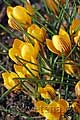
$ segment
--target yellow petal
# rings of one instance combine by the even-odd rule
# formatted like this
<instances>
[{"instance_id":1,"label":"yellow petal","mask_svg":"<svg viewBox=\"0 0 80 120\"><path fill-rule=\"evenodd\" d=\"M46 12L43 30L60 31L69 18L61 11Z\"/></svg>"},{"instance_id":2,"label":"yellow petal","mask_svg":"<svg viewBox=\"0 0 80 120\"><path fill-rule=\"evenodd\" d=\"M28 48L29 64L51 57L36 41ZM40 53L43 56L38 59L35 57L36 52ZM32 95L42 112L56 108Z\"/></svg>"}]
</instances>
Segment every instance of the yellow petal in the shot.
<instances>
[{"instance_id":1,"label":"yellow petal","mask_svg":"<svg viewBox=\"0 0 80 120\"><path fill-rule=\"evenodd\" d=\"M19 30L20 30L17 24L16 25L16 21L12 18L11 17L8 21L9 26L14 29Z\"/></svg>"},{"instance_id":2,"label":"yellow petal","mask_svg":"<svg viewBox=\"0 0 80 120\"><path fill-rule=\"evenodd\" d=\"M20 49L21 49L22 45L26 44L22 41L18 39L14 39L13 46L13 48Z\"/></svg>"},{"instance_id":3,"label":"yellow petal","mask_svg":"<svg viewBox=\"0 0 80 120\"><path fill-rule=\"evenodd\" d=\"M53 45L52 40L48 39L46 39L46 44L49 50L54 53L60 55L60 53Z\"/></svg>"},{"instance_id":4,"label":"yellow petal","mask_svg":"<svg viewBox=\"0 0 80 120\"><path fill-rule=\"evenodd\" d=\"M31 5L27 0L26 2L26 7L27 11L30 15L34 15L34 11Z\"/></svg>"},{"instance_id":5,"label":"yellow petal","mask_svg":"<svg viewBox=\"0 0 80 120\"><path fill-rule=\"evenodd\" d=\"M48 106L49 111L53 116L53 118L56 118L58 120L60 119L60 106L58 102L55 101L51 102Z\"/></svg>"},{"instance_id":6,"label":"yellow petal","mask_svg":"<svg viewBox=\"0 0 80 120\"><path fill-rule=\"evenodd\" d=\"M64 65L64 69L67 74L75 76L76 72L77 73L77 75L79 70L74 61L70 60L66 60Z\"/></svg>"},{"instance_id":7,"label":"yellow petal","mask_svg":"<svg viewBox=\"0 0 80 120\"><path fill-rule=\"evenodd\" d=\"M16 56L20 57L18 56L20 56L20 51L18 49L14 48L10 48L9 51L9 56L14 62L18 63L18 59L17 61Z\"/></svg>"},{"instance_id":8,"label":"yellow petal","mask_svg":"<svg viewBox=\"0 0 80 120\"><path fill-rule=\"evenodd\" d=\"M23 66L15 64L14 63L14 68L15 72L20 76L18 77L25 78L25 74L23 70Z\"/></svg>"},{"instance_id":9,"label":"yellow petal","mask_svg":"<svg viewBox=\"0 0 80 120\"><path fill-rule=\"evenodd\" d=\"M43 27L41 28L37 25L36 24L32 24L28 29L27 32L30 34L34 37L36 37L34 38L42 42L43 41L45 40L46 36L46 31Z\"/></svg>"},{"instance_id":10,"label":"yellow petal","mask_svg":"<svg viewBox=\"0 0 80 120\"><path fill-rule=\"evenodd\" d=\"M17 80L15 80L13 79L18 77L16 73L12 72L11 73L7 72L3 72L5 73L2 73L2 76L4 81L4 85L7 89L11 89L12 88L20 82ZM13 89L15 91L20 89L20 86L18 86Z\"/></svg>"},{"instance_id":11,"label":"yellow petal","mask_svg":"<svg viewBox=\"0 0 80 120\"><path fill-rule=\"evenodd\" d=\"M44 116L44 110L47 110L47 104L45 102L41 101L37 101L35 104L36 110L38 112L42 115Z\"/></svg>"},{"instance_id":12,"label":"yellow petal","mask_svg":"<svg viewBox=\"0 0 80 120\"><path fill-rule=\"evenodd\" d=\"M51 85L47 84L44 88L40 87L38 89L39 94L40 93L43 98L48 99L52 99L53 101L54 97L55 99L56 93L54 89Z\"/></svg>"},{"instance_id":13,"label":"yellow petal","mask_svg":"<svg viewBox=\"0 0 80 120\"><path fill-rule=\"evenodd\" d=\"M9 6L8 8L7 6L7 14L9 18L12 18L13 7Z\"/></svg>"},{"instance_id":14,"label":"yellow petal","mask_svg":"<svg viewBox=\"0 0 80 120\"><path fill-rule=\"evenodd\" d=\"M63 51L64 53L64 55L68 55L71 49L71 44L68 38L65 38L65 34L64 36L62 35L54 35L52 38L52 42L54 46L61 54L61 56Z\"/></svg>"},{"instance_id":15,"label":"yellow petal","mask_svg":"<svg viewBox=\"0 0 80 120\"><path fill-rule=\"evenodd\" d=\"M20 6L15 6L17 7L14 7L12 15L13 15L13 17L21 23L26 24L26 23L31 24L31 19L29 15L28 16L27 12L25 8Z\"/></svg>"},{"instance_id":16,"label":"yellow petal","mask_svg":"<svg viewBox=\"0 0 80 120\"><path fill-rule=\"evenodd\" d=\"M75 87L75 90L76 96L80 98L80 81L78 82L77 83Z\"/></svg>"},{"instance_id":17,"label":"yellow petal","mask_svg":"<svg viewBox=\"0 0 80 120\"><path fill-rule=\"evenodd\" d=\"M34 55L34 48L31 43L26 43L26 44L22 46L21 50L21 54L22 58L26 60L30 60L32 55L33 57Z\"/></svg>"},{"instance_id":18,"label":"yellow petal","mask_svg":"<svg viewBox=\"0 0 80 120\"><path fill-rule=\"evenodd\" d=\"M73 101L72 107L75 112L80 114L80 103L74 102Z\"/></svg>"},{"instance_id":19,"label":"yellow petal","mask_svg":"<svg viewBox=\"0 0 80 120\"><path fill-rule=\"evenodd\" d=\"M70 43L70 38L67 32L61 28L60 27L59 34L60 35L64 36L66 37L64 38L68 40L66 41Z\"/></svg>"},{"instance_id":20,"label":"yellow petal","mask_svg":"<svg viewBox=\"0 0 80 120\"><path fill-rule=\"evenodd\" d=\"M50 111L44 110L44 112L43 116L48 120L59 120L59 117L57 117L49 112Z\"/></svg>"},{"instance_id":21,"label":"yellow petal","mask_svg":"<svg viewBox=\"0 0 80 120\"><path fill-rule=\"evenodd\" d=\"M78 35L74 37L74 41L76 45L77 43L77 45L80 49L80 29L78 32Z\"/></svg>"},{"instance_id":22,"label":"yellow petal","mask_svg":"<svg viewBox=\"0 0 80 120\"><path fill-rule=\"evenodd\" d=\"M47 5L56 15L60 14L58 12L58 8L54 1L52 0L46 0Z\"/></svg>"},{"instance_id":23,"label":"yellow petal","mask_svg":"<svg viewBox=\"0 0 80 120\"><path fill-rule=\"evenodd\" d=\"M60 115L64 115L64 113L66 113L68 109L69 105L69 103L63 99L59 99L61 100L58 100L58 102L60 105Z\"/></svg>"},{"instance_id":24,"label":"yellow petal","mask_svg":"<svg viewBox=\"0 0 80 120\"><path fill-rule=\"evenodd\" d=\"M74 33L78 26L80 26L80 19L74 19L72 22L72 23L70 27L70 34L72 35ZM77 31L75 35L77 35L77 32L79 31Z\"/></svg>"},{"instance_id":25,"label":"yellow petal","mask_svg":"<svg viewBox=\"0 0 80 120\"><path fill-rule=\"evenodd\" d=\"M31 63L27 63L26 66L34 75L38 77L40 75L38 74L37 60L35 58L31 57L31 61L30 61ZM26 76L32 76L32 74L26 68L23 68L23 70L26 75ZM36 64L36 65L33 65ZM32 63L34 63L32 64Z\"/></svg>"}]
</instances>

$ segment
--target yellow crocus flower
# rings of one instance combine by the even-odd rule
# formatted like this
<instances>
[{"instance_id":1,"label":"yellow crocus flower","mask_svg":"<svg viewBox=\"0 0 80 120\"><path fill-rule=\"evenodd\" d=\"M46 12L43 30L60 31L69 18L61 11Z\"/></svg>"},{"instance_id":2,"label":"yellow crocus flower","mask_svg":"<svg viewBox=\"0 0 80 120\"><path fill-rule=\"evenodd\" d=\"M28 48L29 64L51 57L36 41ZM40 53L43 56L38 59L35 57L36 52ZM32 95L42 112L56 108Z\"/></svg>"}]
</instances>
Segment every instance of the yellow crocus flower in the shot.
<instances>
[{"instance_id":1,"label":"yellow crocus flower","mask_svg":"<svg viewBox=\"0 0 80 120\"><path fill-rule=\"evenodd\" d=\"M31 56L35 58L38 56L39 51L40 47L39 49L39 45L36 40L33 46L30 42L22 42L22 41L18 39L14 39L13 46L13 47L9 49L9 55L12 60L17 63L19 63L17 59L16 60L16 56L20 57L26 60L30 60L31 58Z\"/></svg>"},{"instance_id":2,"label":"yellow crocus flower","mask_svg":"<svg viewBox=\"0 0 80 120\"><path fill-rule=\"evenodd\" d=\"M71 44L69 36L67 32L61 28L59 32L59 35L54 35L52 38L52 40L48 39L46 39L46 44L49 50L54 53L59 55L60 57L62 54L62 52L65 56L68 55L71 49Z\"/></svg>"},{"instance_id":3,"label":"yellow crocus flower","mask_svg":"<svg viewBox=\"0 0 80 120\"><path fill-rule=\"evenodd\" d=\"M1 74L3 75L2 76L4 81L4 86L8 89L10 89L14 87L15 85L16 87L12 90L15 91L22 89L20 87L20 85L16 86L19 82L19 80L15 79L14 81L14 78L18 78L18 75L16 73L12 72L8 73L10 72L5 72Z\"/></svg>"},{"instance_id":4,"label":"yellow crocus flower","mask_svg":"<svg viewBox=\"0 0 80 120\"><path fill-rule=\"evenodd\" d=\"M48 104L47 104L43 101L38 101L35 103L36 111L38 112L48 120L60 120L61 117L64 116L64 115L66 112L69 106L68 102L63 99L61 99L57 101L53 101Z\"/></svg>"},{"instance_id":5,"label":"yellow crocus flower","mask_svg":"<svg viewBox=\"0 0 80 120\"><path fill-rule=\"evenodd\" d=\"M8 8L7 6L7 14L9 19L8 22L10 26L11 27L15 29L19 29L18 25L17 24L18 21L22 26L23 28L27 28L31 23L31 18L27 13L27 11L24 7L20 6L13 7L9 6ZM16 23L16 21L17 21L17 22Z\"/></svg>"},{"instance_id":6,"label":"yellow crocus flower","mask_svg":"<svg viewBox=\"0 0 80 120\"><path fill-rule=\"evenodd\" d=\"M64 71L68 74L73 76L78 75L80 74L80 70L77 66L74 61L70 60L66 60L64 66Z\"/></svg>"},{"instance_id":7,"label":"yellow crocus flower","mask_svg":"<svg viewBox=\"0 0 80 120\"><path fill-rule=\"evenodd\" d=\"M38 87L38 91L41 95L43 98L48 99L54 99L56 95L56 91L54 89L51 85L47 84L44 88L40 87Z\"/></svg>"},{"instance_id":8,"label":"yellow crocus flower","mask_svg":"<svg viewBox=\"0 0 80 120\"><path fill-rule=\"evenodd\" d=\"M44 27L40 28L38 25L34 24L32 24L29 28L28 26L27 32L30 34L36 39L42 42L46 40L46 31Z\"/></svg>"}]
</instances>

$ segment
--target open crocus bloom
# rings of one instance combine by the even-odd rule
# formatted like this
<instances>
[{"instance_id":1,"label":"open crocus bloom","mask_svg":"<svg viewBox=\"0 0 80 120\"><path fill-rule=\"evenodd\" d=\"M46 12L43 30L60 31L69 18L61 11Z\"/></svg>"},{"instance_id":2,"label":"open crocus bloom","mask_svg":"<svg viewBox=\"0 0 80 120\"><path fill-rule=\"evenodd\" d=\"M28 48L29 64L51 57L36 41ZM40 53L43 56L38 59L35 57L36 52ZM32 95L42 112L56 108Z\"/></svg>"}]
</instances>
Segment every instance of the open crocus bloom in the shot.
<instances>
[{"instance_id":1,"label":"open crocus bloom","mask_svg":"<svg viewBox=\"0 0 80 120\"><path fill-rule=\"evenodd\" d=\"M11 88L15 87L14 89L12 90L17 91L17 90L20 90L20 85L17 86L16 85L19 83L19 80L18 79L14 79L14 78L18 78L18 75L16 73L12 72L9 73L9 72L4 72L4 73L2 73L2 76L4 81L4 85L7 89L11 89ZM15 86L16 86L16 87Z\"/></svg>"},{"instance_id":2,"label":"open crocus bloom","mask_svg":"<svg viewBox=\"0 0 80 120\"><path fill-rule=\"evenodd\" d=\"M60 120L61 116L63 116L66 112L69 106L68 102L63 99L58 100L60 101L53 101L48 104L46 104L46 103L42 101L38 101L35 103L36 111L38 112L47 119L50 120Z\"/></svg>"},{"instance_id":3,"label":"open crocus bloom","mask_svg":"<svg viewBox=\"0 0 80 120\"><path fill-rule=\"evenodd\" d=\"M10 26L11 27L15 29L18 29L19 28L17 24L18 21L22 26L23 28L27 28L31 23L31 17L27 14L27 10L23 7L22 6L10 7L10 5L7 9L7 13L9 20L8 22ZM16 21L17 21L17 22L16 23Z\"/></svg>"},{"instance_id":4,"label":"open crocus bloom","mask_svg":"<svg viewBox=\"0 0 80 120\"><path fill-rule=\"evenodd\" d=\"M44 88L40 87L38 87L38 91L41 95L43 98L48 99L54 99L56 95L56 91L54 89L51 85L47 84Z\"/></svg>"},{"instance_id":5,"label":"open crocus bloom","mask_svg":"<svg viewBox=\"0 0 80 120\"><path fill-rule=\"evenodd\" d=\"M23 58L25 60L29 60L27 61L31 60L31 56L35 58L38 56L39 50L39 46L36 40L33 46L31 43L27 42L22 42L21 40L17 39L15 39L13 45L13 47L9 49L9 55L12 60L17 63L18 63L18 59L17 61L16 56Z\"/></svg>"},{"instance_id":6,"label":"open crocus bloom","mask_svg":"<svg viewBox=\"0 0 80 120\"><path fill-rule=\"evenodd\" d=\"M32 24L29 28L28 26L27 32L30 34L36 39L42 42L45 40L46 40L46 32L45 28L42 27L41 29L38 25L34 24Z\"/></svg>"},{"instance_id":7,"label":"open crocus bloom","mask_svg":"<svg viewBox=\"0 0 80 120\"><path fill-rule=\"evenodd\" d=\"M46 43L49 50L54 53L59 55L60 57L62 54L62 52L65 56L68 55L71 49L71 44L69 36L67 32L61 28L59 32L59 35L54 35L52 38L52 40L48 39L46 39Z\"/></svg>"}]
</instances>

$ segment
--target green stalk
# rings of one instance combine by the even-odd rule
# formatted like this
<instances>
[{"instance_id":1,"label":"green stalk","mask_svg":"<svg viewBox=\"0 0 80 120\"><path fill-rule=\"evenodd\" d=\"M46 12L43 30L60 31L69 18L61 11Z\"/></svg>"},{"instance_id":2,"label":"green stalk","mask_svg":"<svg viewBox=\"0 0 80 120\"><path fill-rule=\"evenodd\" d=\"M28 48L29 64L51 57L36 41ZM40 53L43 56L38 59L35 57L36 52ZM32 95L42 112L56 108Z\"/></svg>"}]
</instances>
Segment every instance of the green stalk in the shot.
<instances>
[{"instance_id":1,"label":"green stalk","mask_svg":"<svg viewBox=\"0 0 80 120\"><path fill-rule=\"evenodd\" d=\"M1 101L4 97L5 97L12 92L12 90L20 84L19 82L18 84L17 84L13 87L5 92L0 98Z\"/></svg>"},{"instance_id":2,"label":"green stalk","mask_svg":"<svg viewBox=\"0 0 80 120\"><path fill-rule=\"evenodd\" d=\"M61 89L63 84L64 78L64 50L62 53L62 74L60 86L60 92L61 94Z\"/></svg>"},{"instance_id":3,"label":"green stalk","mask_svg":"<svg viewBox=\"0 0 80 120\"><path fill-rule=\"evenodd\" d=\"M0 64L0 69L1 69L6 72L8 72L8 70L4 67L1 65Z\"/></svg>"},{"instance_id":4,"label":"green stalk","mask_svg":"<svg viewBox=\"0 0 80 120\"><path fill-rule=\"evenodd\" d=\"M0 42L0 46L6 50L6 51L10 50L5 46L7 45L4 45L4 44Z\"/></svg>"}]
</instances>

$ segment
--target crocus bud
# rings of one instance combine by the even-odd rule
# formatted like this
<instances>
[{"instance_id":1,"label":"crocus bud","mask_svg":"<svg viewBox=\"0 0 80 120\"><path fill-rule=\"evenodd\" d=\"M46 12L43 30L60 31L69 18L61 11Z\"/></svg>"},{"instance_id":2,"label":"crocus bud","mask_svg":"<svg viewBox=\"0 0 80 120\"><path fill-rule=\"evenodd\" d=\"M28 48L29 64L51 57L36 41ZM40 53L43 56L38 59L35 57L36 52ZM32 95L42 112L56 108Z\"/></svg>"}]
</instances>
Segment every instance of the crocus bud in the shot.
<instances>
[{"instance_id":1,"label":"crocus bud","mask_svg":"<svg viewBox=\"0 0 80 120\"><path fill-rule=\"evenodd\" d=\"M54 89L51 85L47 84L44 88L40 87L38 89L39 94L40 93L43 98L48 99L54 99L56 95L56 91Z\"/></svg>"},{"instance_id":2,"label":"crocus bud","mask_svg":"<svg viewBox=\"0 0 80 120\"><path fill-rule=\"evenodd\" d=\"M44 27L40 28L38 25L34 24L32 24L29 28L28 26L27 32L31 35L36 39L40 41L41 42L45 41L46 39L46 31Z\"/></svg>"},{"instance_id":3,"label":"crocus bud","mask_svg":"<svg viewBox=\"0 0 80 120\"><path fill-rule=\"evenodd\" d=\"M66 60L64 65L64 69L67 74L74 76L78 75L80 71L79 69L76 65L74 61L70 60Z\"/></svg>"},{"instance_id":4,"label":"crocus bud","mask_svg":"<svg viewBox=\"0 0 80 120\"><path fill-rule=\"evenodd\" d=\"M27 14L27 10L23 7L22 6L10 7L10 5L7 9L7 14L9 19L8 22L10 26L11 27L15 29L16 29L15 26L16 25L19 30L19 25L17 24L21 24L23 28L27 28L31 23L31 17Z\"/></svg>"}]
</instances>

